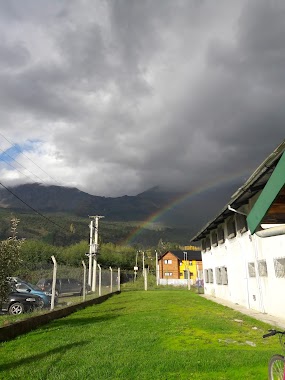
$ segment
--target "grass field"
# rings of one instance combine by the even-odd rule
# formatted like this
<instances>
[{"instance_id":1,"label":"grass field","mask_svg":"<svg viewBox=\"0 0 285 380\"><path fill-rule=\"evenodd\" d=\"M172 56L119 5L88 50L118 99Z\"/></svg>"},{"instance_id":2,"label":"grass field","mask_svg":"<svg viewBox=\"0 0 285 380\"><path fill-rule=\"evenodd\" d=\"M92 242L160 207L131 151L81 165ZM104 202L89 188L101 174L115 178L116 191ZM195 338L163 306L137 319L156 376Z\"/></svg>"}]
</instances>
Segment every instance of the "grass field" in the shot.
<instances>
[{"instance_id":1,"label":"grass field","mask_svg":"<svg viewBox=\"0 0 285 380\"><path fill-rule=\"evenodd\" d=\"M267 378L267 363L271 355L281 350L278 342L275 338L264 340L262 336L270 326L250 318L230 309L214 303L186 290L175 290L135 291L125 291L102 304L89 307L66 318L55 321L46 326L14 340L0 345L0 379L50 379L54 380L79 379L105 380L112 379L139 379L180 380L184 379L209 380L255 379L262 380Z\"/></svg>"}]
</instances>

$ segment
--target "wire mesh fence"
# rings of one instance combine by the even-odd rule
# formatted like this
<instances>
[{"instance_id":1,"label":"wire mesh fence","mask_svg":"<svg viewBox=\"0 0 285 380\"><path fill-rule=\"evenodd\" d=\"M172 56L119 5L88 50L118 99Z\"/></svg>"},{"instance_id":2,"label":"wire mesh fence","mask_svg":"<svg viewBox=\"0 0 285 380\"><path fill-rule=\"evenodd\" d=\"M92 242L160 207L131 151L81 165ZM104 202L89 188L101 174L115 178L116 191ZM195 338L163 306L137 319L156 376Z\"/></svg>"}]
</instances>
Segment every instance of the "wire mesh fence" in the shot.
<instances>
[{"instance_id":1,"label":"wire mesh fence","mask_svg":"<svg viewBox=\"0 0 285 380\"><path fill-rule=\"evenodd\" d=\"M12 281L17 291L22 292L29 292L41 296L45 298L44 307L48 309L55 309L105 295L120 290L121 285L129 281L133 281L133 275L128 271L110 267L106 269L97 264L92 269L92 276L88 276L88 269L87 264L83 261L80 266L69 265L58 263L53 255L50 263L40 263L22 262L21 268L15 273L15 277L12 277Z\"/></svg>"},{"instance_id":2,"label":"wire mesh fence","mask_svg":"<svg viewBox=\"0 0 285 380\"><path fill-rule=\"evenodd\" d=\"M78 259L76 264L70 265L68 260L60 255L45 256L41 262L38 253L35 260L23 260L18 271L13 278L17 290L21 292L29 291L31 293L41 296L44 300L44 308L52 310L95 298L123 289L151 290L166 286L180 286L190 289L194 284L189 282L191 279L190 272L187 280L176 279L177 283L173 283L171 277L160 278L161 272L157 269L150 269L149 265L141 269L135 266L134 271L121 270L120 268L110 266L107 268L100 265L100 255L97 262L93 256L91 261L89 257L81 261ZM196 289L200 291L200 287Z\"/></svg>"}]
</instances>

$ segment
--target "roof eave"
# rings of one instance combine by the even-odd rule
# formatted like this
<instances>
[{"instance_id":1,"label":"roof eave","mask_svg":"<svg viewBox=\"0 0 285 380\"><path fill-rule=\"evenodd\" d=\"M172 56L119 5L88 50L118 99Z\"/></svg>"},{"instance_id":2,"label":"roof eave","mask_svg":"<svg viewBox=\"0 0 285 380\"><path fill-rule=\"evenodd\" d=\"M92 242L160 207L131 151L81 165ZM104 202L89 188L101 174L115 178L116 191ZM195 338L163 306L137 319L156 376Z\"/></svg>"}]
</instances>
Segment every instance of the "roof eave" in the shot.
<instances>
[{"instance_id":1,"label":"roof eave","mask_svg":"<svg viewBox=\"0 0 285 380\"><path fill-rule=\"evenodd\" d=\"M260 177L265 173L269 171L269 170L274 164L282 155L285 149L285 139L270 155L269 155L247 180L244 185L239 188L231 197L231 198L224 208L222 209L220 213L204 226L195 236L190 239L190 242L199 241L205 237L214 227L213 225L217 220L219 218L225 219L226 217L231 215L232 213L228 208L228 206L234 206L235 202L236 202L247 192L248 192L252 185L257 182Z\"/></svg>"}]
</instances>

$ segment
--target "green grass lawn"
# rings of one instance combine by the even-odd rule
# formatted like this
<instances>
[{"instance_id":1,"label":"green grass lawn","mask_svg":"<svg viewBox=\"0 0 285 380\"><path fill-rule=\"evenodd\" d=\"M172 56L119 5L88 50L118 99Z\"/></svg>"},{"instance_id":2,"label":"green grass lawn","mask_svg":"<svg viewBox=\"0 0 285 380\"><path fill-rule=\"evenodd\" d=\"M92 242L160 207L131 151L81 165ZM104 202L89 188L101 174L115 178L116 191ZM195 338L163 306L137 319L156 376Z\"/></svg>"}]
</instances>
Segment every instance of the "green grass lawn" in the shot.
<instances>
[{"instance_id":1,"label":"green grass lawn","mask_svg":"<svg viewBox=\"0 0 285 380\"><path fill-rule=\"evenodd\" d=\"M46 326L14 340L0 344L0 379L90 379L94 380L123 379L149 379L170 380L179 379L214 380L267 379L267 364L271 355L281 350L276 338L264 340L262 336L270 326L203 298L188 290L172 290L138 291L126 291L109 299L102 304L89 307L70 316L53 322Z\"/></svg>"}]
</instances>

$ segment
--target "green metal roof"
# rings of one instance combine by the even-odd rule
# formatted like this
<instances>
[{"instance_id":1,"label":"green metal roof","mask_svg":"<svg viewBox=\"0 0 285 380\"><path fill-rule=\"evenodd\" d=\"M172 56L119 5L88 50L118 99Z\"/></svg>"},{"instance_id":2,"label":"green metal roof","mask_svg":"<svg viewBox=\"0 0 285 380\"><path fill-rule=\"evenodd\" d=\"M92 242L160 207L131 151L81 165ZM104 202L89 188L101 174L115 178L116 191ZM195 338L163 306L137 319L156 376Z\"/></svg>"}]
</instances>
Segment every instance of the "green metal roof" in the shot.
<instances>
[{"instance_id":1,"label":"green metal roof","mask_svg":"<svg viewBox=\"0 0 285 380\"><path fill-rule=\"evenodd\" d=\"M280 161L284 162L284 158L283 155L285 151L285 140L283 140L279 146L271 153L253 173L248 179L243 186L242 186L235 192L222 210L198 232L195 236L190 239L190 242L199 241L206 237L213 230L217 228L217 226L224 222L226 218L232 215L232 211L229 210L228 205L235 209L239 209L242 205L246 205L250 199L264 189L272 174ZM284 173L285 175L284 165L282 164L281 172L283 170L281 182L284 184ZM276 189L275 195L271 197L273 201L280 190L280 183L279 185L279 190ZM253 223L250 222L254 230L254 225L258 225L257 222ZM259 223L262 220L255 216L256 221L259 219ZM253 218L253 212L249 219Z\"/></svg>"},{"instance_id":2,"label":"green metal roof","mask_svg":"<svg viewBox=\"0 0 285 380\"><path fill-rule=\"evenodd\" d=\"M272 204L276 197L283 187L285 183L285 152L284 152L264 188L257 200L252 209L247 217L247 221L251 234L254 233Z\"/></svg>"}]
</instances>

